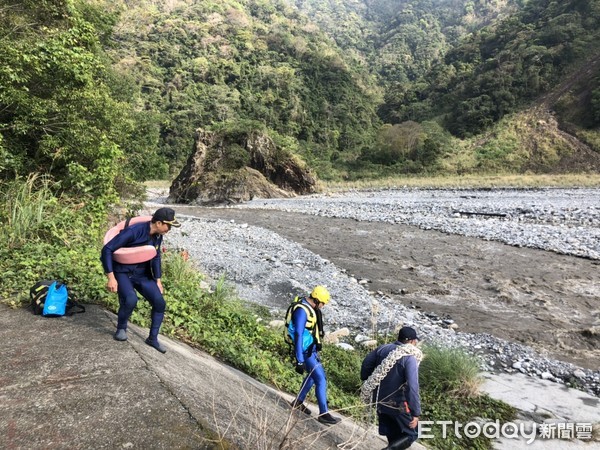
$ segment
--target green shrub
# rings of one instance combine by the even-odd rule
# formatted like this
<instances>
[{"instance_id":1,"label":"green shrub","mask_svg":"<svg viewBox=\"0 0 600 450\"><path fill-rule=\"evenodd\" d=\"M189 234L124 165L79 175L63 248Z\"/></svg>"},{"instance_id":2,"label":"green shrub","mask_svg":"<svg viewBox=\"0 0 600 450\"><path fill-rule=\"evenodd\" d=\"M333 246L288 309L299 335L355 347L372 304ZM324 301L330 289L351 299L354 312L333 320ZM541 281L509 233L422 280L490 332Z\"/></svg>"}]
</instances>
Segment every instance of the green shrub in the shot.
<instances>
[{"instance_id":1,"label":"green shrub","mask_svg":"<svg viewBox=\"0 0 600 450\"><path fill-rule=\"evenodd\" d=\"M71 292L81 300L87 302L103 302L110 298L103 288L105 281L99 259L99 245L102 231L100 225L104 221L94 208L89 209L77 199L72 199L66 196L57 196L53 191L57 187L50 179L32 175L26 179L20 179L0 185L0 194L5 198L5 202L0 208L0 219L7 225L0 228L0 236L7 245L0 246L0 269L3 274L0 283L0 297L9 298L13 305L27 300L29 287L42 279L59 279L67 283Z\"/></svg>"},{"instance_id":2,"label":"green shrub","mask_svg":"<svg viewBox=\"0 0 600 450\"><path fill-rule=\"evenodd\" d=\"M424 383L434 389L452 395L459 397L473 397L478 393L478 389L482 381L480 374L478 359L457 348L447 348L435 346L427 346L423 348L426 356L420 366L420 375Z\"/></svg>"},{"instance_id":3,"label":"green shrub","mask_svg":"<svg viewBox=\"0 0 600 450\"><path fill-rule=\"evenodd\" d=\"M486 395L478 395L478 389L481 383L478 360L460 349L443 347L431 345L424 345L423 350L425 357L419 369L422 407L423 411L421 421L451 421L466 424L477 418L492 421L498 420L502 422L514 419L515 409ZM449 431L446 437L441 436L442 429L434 424L431 433L435 437L423 443L430 447L444 449L491 449L491 441L483 435L473 439L463 436L459 438Z\"/></svg>"},{"instance_id":4,"label":"green shrub","mask_svg":"<svg viewBox=\"0 0 600 450\"><path fill-rule=\"evenodd\" d=\"M6 200L0 214L0 218L6 226L0 227L0 237L10 248L39 237L47 223L47 217L52 214L61 214L64 207L60 206L50 187L52 183L50 179L37 174L31 174L25 179L18 178L13 182L8 182L3 185L1 190Z\"/></svg>"},{"instance_id":5,"label":"green shrub","mask_svg":"<svg viewBox=\"0 0 600 450\"><path fill-rule=\"evenodd\" d=\"M420 420L438 422L445 421L458 422L464 425L470 422L483 420L492 422L498 420L503 423L514 419L516 410L512 407L500 401L493 399L486 395L481 395L469 398L454 396L435 388L431 389L421 380L421 392L422 414ZM419 441L428 447L438 449L492 449L492 444L491 440L482 435L474 439L466 438L463 433L461 439L454 435L453 428L448 428L445 438L442 434L441 426L432 425L431 433L435 437Z\"/></svg>"},{"instance_id":6,"label":"green shrub","mask_svg":"<svg viewBox=\"0 0 600 450\"><path fill-rule=\"evenodd\" d=\"M227 148L223 155L224 158L223 167L226 170L236 170L244 167L250 165L250 155L248 151L236 143L231 143Z\"/></svg>"}]
</instances>

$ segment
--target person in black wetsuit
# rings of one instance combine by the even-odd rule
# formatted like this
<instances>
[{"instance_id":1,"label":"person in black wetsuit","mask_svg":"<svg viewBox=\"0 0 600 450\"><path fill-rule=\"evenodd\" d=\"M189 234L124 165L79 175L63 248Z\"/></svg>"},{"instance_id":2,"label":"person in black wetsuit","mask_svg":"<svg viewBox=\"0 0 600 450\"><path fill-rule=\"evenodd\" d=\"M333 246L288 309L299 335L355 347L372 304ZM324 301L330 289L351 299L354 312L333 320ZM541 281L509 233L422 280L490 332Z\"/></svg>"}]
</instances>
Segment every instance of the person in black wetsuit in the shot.
<instances>
[{"instance_id":1,"label":"person in black wetsuit","mask_svg":"<svg viewBox=\"0 0 600 450\"><path fill-rule=\"evenodd\" d=\"M386 436L388 440L387 450L402 450L411 446L418 437L418 425L421 408L419 391L418 366L423 356L421 351L416 346L418 339L416 331L410 327L402 327L399 331L397 342L382 345L369 353L363 360L360 377L368 387L366 393L372 393L371 402L376 406L379 425L379 433Z\"/></svg>"},{"instance_id":2,"label":"person in black wetsuit","mask_svg":"<svg viewBox=\"0 0 600 450\"><path fill-rule=\"evenodd\" d=\"M152 306L150 331L146 343L162 353L166 352L165 347L159 343L158 336L166 308L161 280L162 271L161 266L161 246L164 235L170 231L171 227L179 227L180 223L176 220L174 210L170 208L159 208L154 214L150 222L136 223L125 228L104 246L101 252L101 259L104 271L107 277L107 289L111 292L117 292L119 297L119 304L117 328L114 338L119 341L127 341L127 323L138 301L136 291L140 293ZM121 264L113 259L113 253L123 247L135 247L143 245L152 245L156 250L156 256L150 260L139 264Z\"/></svg>"}]
</instances>

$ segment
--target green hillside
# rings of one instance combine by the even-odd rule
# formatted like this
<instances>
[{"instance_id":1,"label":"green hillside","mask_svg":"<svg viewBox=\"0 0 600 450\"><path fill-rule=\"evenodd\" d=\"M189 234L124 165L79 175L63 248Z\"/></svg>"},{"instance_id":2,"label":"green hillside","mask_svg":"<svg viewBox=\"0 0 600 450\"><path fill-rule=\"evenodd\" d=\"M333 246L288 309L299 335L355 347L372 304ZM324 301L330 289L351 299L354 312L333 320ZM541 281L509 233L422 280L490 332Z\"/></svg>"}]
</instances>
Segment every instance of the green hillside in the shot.
<instances>
[{"instance_id":1,"label":"green hillside","mask_svg":"<svg viewBox=\"0 0 600 450\"><path fill-rule=\"evenodd\" d=\"M552 171L552 164L530 164L528 148L513 156L514 146L486 137L484 150L477 145L491 129L503 136L503 117L526 110L585 62L595 51L599 2L493 1L424 0L411 2L395 0L371 1L241 1L209 2L175 1L164 4L140 1L123 3L113 54L119 70L133 75L145 99L146 108L162 116L159 146L174 174L190 152L192 131L198 126L219 128L264 126L280 143L306 160L322 178L357 178L409 173L471 172L494 170L521 172L528 170ZM590 107L595 78L589 78L591 82L578 96L589 98L576 113L570 105L571 131L585 123L585 131L576 133L578 138L592 145L584 158L595 160L597 123ZM591 161L572 170L596 170L597 162ZM567 143L563 156L579 150Z\"/></svg>"},{"instance_id":2,"label":"green hillside","mask_svg":"<svg viewBox=\"0 0 600 450\"><path fill-rule=\"evenodd\" d=\"M520 11L464 37L460 43L452 49L423 77L421 86L413 85L402 95L386 105L398 121L444 115L444 126L454 134L461 137L474 135L481 132L507 114L528 106L542 95L549 92L574 71L584 68L588 61L594 58L598 51L600 4L596 1L575 1L557 2L537 1L528 3ZM418 99L409 98L418 93Z\"/></svg>"},{"instance_id":3,"label":"green hillside","mask_svg":"<svg viewBox=\"0 0 600 450\"><path fill-rule=\"evenodd\" d=\"M340 48L368 66L371 72L377 76L380 83L386 86L413 81L425 74L436 61L444 57L445 53L459 42L462 37L503 16L516 11L519 3L513 0L485 0L475 1L453 0L375 0L351 1L289 0L289 4L294 4L336 42Z\"/></svg>"},{"instance_id":4,"label":"green hillside","mask_svg":"<svg viewBox=\"0 0 600 450\"><path fill-rule=\"evenodd\" d=\"M131 180L175 177L192 151L194 131L198 128L223 133L257 130L267 133L278 146L301 157L323 179L351 179L409 174L598 171L600 108L598 28L600 21L600 0L476 0L348 0L326 1L304 0L167 0L45 0L41 2L1 0L0 37L4 49L0 71L0 171L6 179L36 171L49 172L67 188L107 183L100 191L128 191ZM98 164L110 164L109 176L101 175Z\"/></svg>"},{"instance_id":5,"label":"green hillside","mask_svg":"<svg viewBox=\"0 0 600 450\"><path fill-rule=\"evenodd\" d=\"M377 87L367 72L351 63L331 40L296 10L283 2L261 1L240 2L232 0L193 2L154 2L140 0L122 2L120 19L111 53L118 71L133 78L144 98L144 108L162 116L160 148L174 170L181 167L192 148L194 130L199 127L226 127L231 124L261 122L279 141L326 171L331 163L337 160L355 159L362 149L372 143L374 131L381 125L375 111L379 96Z\"/></svg>"}]
</instances>

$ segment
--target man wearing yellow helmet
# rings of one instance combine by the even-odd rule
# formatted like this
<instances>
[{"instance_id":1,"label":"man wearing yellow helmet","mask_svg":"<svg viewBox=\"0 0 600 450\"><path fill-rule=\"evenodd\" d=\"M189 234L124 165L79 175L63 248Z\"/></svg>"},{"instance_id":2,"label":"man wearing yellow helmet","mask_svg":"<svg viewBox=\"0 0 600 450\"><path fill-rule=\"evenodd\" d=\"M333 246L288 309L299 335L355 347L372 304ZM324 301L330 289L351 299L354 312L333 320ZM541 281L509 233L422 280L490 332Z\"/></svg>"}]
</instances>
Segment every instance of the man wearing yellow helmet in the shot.
<instances>
[{"instance_id":1,"label":"man wearing yellow helmet","mask_svg":"<svg viewBox=\"0 0 600 450\"><path fill-rule=\"evenodd\" d=\"M324 286L316 286L309 296L300 299L290 310L291 318L288 331L292 339L296 361L295 371L301 374L308 372L303 381L301 389L297 397L292 403L292 407L298 409L307 414L312 413L303 403L310 390L314 386L319 408L318 422L330 425L338 423L341 419L333 416L328 412L327 391L327 385L325 373L318 354L321 347L321 340L324 334L322 321L321 308L329 302L330 294Z\"/></svg>"}]
</instances>

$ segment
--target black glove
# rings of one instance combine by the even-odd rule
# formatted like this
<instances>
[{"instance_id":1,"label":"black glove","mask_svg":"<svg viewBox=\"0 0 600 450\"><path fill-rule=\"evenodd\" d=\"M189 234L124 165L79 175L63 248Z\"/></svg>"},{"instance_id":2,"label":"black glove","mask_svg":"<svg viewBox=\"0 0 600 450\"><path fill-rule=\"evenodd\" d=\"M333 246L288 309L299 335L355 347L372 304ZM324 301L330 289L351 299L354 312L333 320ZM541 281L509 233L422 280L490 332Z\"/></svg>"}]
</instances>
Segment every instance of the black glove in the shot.
<instances>
[{"instance_id":1,"label":"black glove","mask_svg":"<svg viewBox=\"0 0 600 450\"><path fill-rule=\"evenodd\" d=\"M303 361L302 363L298 362L295 366L295 370L298 374L302 374L305 372L306 368L305 364Z\"/></svg>"}]
</instances>

